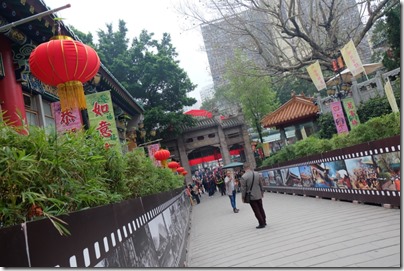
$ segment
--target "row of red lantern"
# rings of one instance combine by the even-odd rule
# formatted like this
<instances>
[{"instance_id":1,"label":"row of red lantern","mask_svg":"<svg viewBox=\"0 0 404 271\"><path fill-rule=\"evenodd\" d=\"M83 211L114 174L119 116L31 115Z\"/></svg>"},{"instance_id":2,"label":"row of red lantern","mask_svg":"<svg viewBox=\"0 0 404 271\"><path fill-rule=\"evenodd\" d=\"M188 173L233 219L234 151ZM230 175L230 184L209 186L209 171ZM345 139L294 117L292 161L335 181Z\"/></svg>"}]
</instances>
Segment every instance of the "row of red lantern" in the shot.
<instances>
[{"instance_id":1,"label":"row of red lantern","mask_svg":"<svg viewBox=\"0 0 404 271\"><path fill-rule=\"evenodd\" d=\"M174 173L175 171L185 176L188 172L182 167L180 167L180 164L174 161L171 161L171 162L167 164L167 160L170 156L171 154L168 150L162 149L161 149L155 153L154 156L155 159L161 162L161 163L164 168L169 167Z\"/></svg>"},{"instance_id":2,"label":"row of red lantern","mask_svg":"<svg viewBox=\"0 0 404 271\"><path fill-rule=\"evenodd\" d=\"M173 172L179 172L177 173L181 174L185 176L188 173L184 168L180 166L180 164L174 161L173 161L169 163L168 162L168 167L172 169Z\"/></svg>"}]
</instances>

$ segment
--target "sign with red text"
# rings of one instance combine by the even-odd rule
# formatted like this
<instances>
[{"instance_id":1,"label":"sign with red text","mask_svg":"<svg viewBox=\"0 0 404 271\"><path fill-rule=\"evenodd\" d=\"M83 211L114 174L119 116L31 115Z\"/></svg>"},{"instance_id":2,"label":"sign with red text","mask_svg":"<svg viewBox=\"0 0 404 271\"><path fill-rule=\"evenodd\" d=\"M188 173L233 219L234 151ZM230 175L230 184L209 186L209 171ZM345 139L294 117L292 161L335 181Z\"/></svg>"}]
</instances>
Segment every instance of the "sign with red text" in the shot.
<instances>
[{"instance_id":1,"label":"sign with red text","mask_svg":"<svg viewBox=\"0 0 404 271\"><path fill-rule=\"evenodd\" d=\"M310 65L307 69L308 72L310 77L317 89L319 91L326 88L326 83L325 83L321 68L318 60L316 62Z\"/></svg>"},{"instance_id":2,"label":"sign with red text","mask_svg":"<svg viewBox=\"0 0 404 271\"><path fill-rule=\"evenodd\" d=\"M90 127L95 127L95 129L104 140L107 148L114 146L120 147L120 143L114 115L112 102L111 98L110 91L104 91L102 92L86 95L86 100L87 108L89 119Z\"/></svg>"},{"instance_id":3,"label":"sign with red text","mask_svg":"<svg viewBox=\"0 0 404 271\"><path fill-rule=\"evenodd\" d=\"M83 123L80 110L77 108L61 112L61 107L60 102L55 102L51 104L56 126L56 131L59 133L64 133L68 131L73 131L73 132L82 128L83 124Z\"/></svg>"},{"instance_id":4,"label":"sign with red text","mask_svg":"<svg viewBox=\"0 0 404 271\"><path fill-rule=\"evenodd\" d=\"M353 98L349 97L342 100L343 106L347 116L348 122L349 125L351 129L359 125L360 123L359 117L357 113Z\"/></svg>"},{"instance_id":5,"label":"sign with red text","mask_svg":"<svg viewBox=\"0 0 404 271\"><path fill-rule=\"evenodd\" d=\"M347 133L349 132L348 129L343 112L342 106L340 101L337 101L330 103L330 106L334 121L338 134L343 133Z\"/></svg>"}]
</instances>

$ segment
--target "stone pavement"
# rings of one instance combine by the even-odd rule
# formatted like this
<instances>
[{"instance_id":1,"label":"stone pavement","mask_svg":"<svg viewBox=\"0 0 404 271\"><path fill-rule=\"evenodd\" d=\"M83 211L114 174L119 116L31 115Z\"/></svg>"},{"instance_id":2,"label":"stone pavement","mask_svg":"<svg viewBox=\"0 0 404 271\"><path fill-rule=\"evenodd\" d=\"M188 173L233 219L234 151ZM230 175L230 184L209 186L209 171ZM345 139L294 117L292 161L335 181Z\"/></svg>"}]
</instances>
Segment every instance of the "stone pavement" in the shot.
<instances>
[{"instance_id":1,"label":"stone pavement","mask_svg":"<svg viewBox=\"0 0 404 271\"><path fill-rule=\"evenodd\" d=\"M401 267L401 232L400 209L388 209L378 206L339 201L265 192L263 202L267 217L268 226L263 229L255 229L258 223L249 205L241 203L241 194L237 193L236 203L241 212L233 213L228 196L221 196L218 192L211 198L206 193L202 195L201 203L192 207L186 263L187 267L208 267L212 268L231 267L277 267L281 268L306 267L342 267L347 268L364 267Z\"/></svg>"}]
</instances>

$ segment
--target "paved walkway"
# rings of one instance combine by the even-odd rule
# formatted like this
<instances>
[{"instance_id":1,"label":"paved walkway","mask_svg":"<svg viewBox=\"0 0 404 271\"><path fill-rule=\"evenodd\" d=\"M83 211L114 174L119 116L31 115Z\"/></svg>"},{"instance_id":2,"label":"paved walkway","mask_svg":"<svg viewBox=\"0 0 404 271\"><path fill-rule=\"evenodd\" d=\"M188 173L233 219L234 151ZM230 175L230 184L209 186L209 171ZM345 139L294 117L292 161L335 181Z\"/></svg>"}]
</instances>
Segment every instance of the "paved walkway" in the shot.
<instances>
[{"instance_id":1,"label":"paved walkway","mask_svg":"<svg viewBox=\"0 0 404 271\"><path fill-rule=\"evenodd\" d=\"M263 201L267 217L268 226L263 229L255 229L258 223L254 216L250 206L241 202L241 194L237 193L237 207L241 210L237 214L233 213L228 196L222 196L217 192L212 198L204 194L199 205L192 206L190 236L188 246L187 267L209 267L213 268L226 267L341 267L349 268L360 267L401 267L400 250L401 246L400 209L388 209L377 206L291 195L265 192Z\"/></svg>"}]
</instances>

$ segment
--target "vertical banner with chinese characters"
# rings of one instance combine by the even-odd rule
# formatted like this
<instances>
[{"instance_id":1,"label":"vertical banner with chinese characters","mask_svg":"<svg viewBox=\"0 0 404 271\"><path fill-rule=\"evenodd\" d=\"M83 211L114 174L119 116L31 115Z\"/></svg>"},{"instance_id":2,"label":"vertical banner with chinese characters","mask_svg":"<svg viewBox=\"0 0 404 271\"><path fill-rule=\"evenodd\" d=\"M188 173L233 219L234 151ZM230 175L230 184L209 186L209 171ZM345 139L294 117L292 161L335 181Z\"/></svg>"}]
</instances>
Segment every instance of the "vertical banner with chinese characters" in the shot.
<instances>
[{"instance_id":1,"label":"vertical banner with chinese characters","mask_svg":"<svg viewBox=\"0 0 404 271\"><path fill-rule=\"evenodd\" d=\"M335 101L330 104L331 110L334 120L337 130L338 134L342 133L346 133L349 132L348 129L343 112L342 106L340 101Z\"/></svg>"},{"instance_id":2,"label":"vertical banner with chinese characters","mask_svg":"<svg viewBox=\"0 0 404 271\"><path fill-rule=\"evenodd\" d=\"M385 85L384 90L385 88L385 93L389 103L392 109L392 112L397 113L395 112L399 112L399 111L392 87L390 81L388 80Z\"/></svg>"},{"instance_id":3,"label":"vertical banner with chinese characters","mask_svg":"<svg viewBox=\"0 0 404 271\"><path fill-rule=\"evenodd\" d=\"M152 160L155 165L160 167L161 166L161 162L157 160L154 158L154 154L158 151L159 151L160 147L160 144L158 143L154 144L152 144L147 146L148 150L148 154L150 159Z\"/></svg>"},{"instance_id":4,"label":"vertical banner with chinese characters","mask_svg":"<svg viewBox=\"0 0 404 271\"><path fill-rule=\"evenodd\" d=\"M343 106L347 116L349 125L351 129L355 127L360 124L360 122L356 109L353 98L351 98L349 97L342 100Z\"/></svg>"},{"instance_id":5,"label":"vertical banner with chinese characters","mask_svg":"<svg viewBox=\"0 0 404 271\"><path fill-rule=\"evenodd\" d=\"M61 112L61 109L60 102L55 102L51 104L51 105L54 116L56 127L56 131L59 133L63 133L69 131L73 131L73 132L82 128L83 124L80 110L78 108Z\"/></svg>"},{"instance_id":6,"label":"vertical banner with chinese characters","mask_svg":"<svg viewBox=\"0 0 404 271\"><path fill-rule=\"evenodd\" d=\"M102 92L86 95L86 100L88 115L89 117L90 127L94 127L99 132L100 136L104 139L106 148L107 147L115 146L120 148L120 144L115 120L111 98L110 91L104 91Z\"/></svg>"},{"instance_id":7,"label":"vertical banner with chinese characters","mask_svg":"<svg viewBox=\"0 0 404 271\"><path fill-rule=\"evenodd\" d=\"M356 76L365 71L362 64L361 60L358 54L355 46L352 40L352 39L340 50L346 64L353 76Z\"/></svg>"},{"instance_id":8,"label":"vertical banner with chinese characters","mask_svg":"<svg viewBox=\"0 0 404 271\"><path fill-rule=\"evenodd\" d=\"M317 89L319 91L326 88L326 84L324 80L324 79L318 59L316 62L310 65L307 69L308 72L310 77Z\"/></svg>"}]
</instances>

